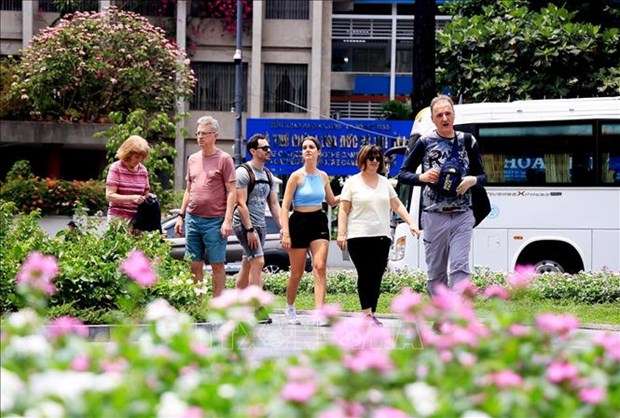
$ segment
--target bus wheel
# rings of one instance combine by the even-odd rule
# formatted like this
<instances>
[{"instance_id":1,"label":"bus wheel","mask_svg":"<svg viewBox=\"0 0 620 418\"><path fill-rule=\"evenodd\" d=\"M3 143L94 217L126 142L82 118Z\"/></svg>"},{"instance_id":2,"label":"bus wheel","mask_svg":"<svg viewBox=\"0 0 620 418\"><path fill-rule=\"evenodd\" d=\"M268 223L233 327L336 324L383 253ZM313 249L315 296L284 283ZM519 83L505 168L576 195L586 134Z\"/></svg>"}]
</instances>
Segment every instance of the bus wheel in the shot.
<instances>
[{"instance_id":1,"label":"bus wheel","mask_svg":"<svg viewBox=\"0 0 620 418\"><path fill-rule=\"evenodd\" d=\"M517 260L516 265L527 265L534 266L537 273L564 273L575 274L584 269L583 262L577 250L568 243L556 240L545 240L531 243L522 251Z\"/></svg>"},{"instance_id":2,"label":"bus wheel","mask_svg":"<svg viewBox=\"0 0 620 418\"><path fill-rule=\"evenodd\" d=\"M537 263L534 266L536 273L540 274L547 273L564 273L565 270L561 264L553 260L542 260Z\"/></svg>"}]
</instances>

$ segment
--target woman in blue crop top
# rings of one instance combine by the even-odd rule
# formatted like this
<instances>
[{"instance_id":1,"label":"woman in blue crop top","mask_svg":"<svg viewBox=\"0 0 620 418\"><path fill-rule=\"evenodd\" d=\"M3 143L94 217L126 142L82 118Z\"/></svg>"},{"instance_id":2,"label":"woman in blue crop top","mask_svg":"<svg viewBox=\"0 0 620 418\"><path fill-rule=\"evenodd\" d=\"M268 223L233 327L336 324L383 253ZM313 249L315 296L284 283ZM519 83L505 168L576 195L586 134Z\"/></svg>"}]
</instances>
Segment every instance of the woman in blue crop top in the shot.
<instances>
[{"instance_id":1,"label":"woman in blue crop top","mask_svg":"<svg viewBox=\"0 0 620 418\"><path fill-rule=\"evenodd\" d=\"M332 192L327 174L317 168L320 151L320 143L315 137L307 136L302 143L302 157L304 166L292 173L287 183L284 194L280 216L280 222L282 226L282 247L288 250L290 262L290 273L287 291L287 301L288 305L286 313L290 324L299 324L294 305L300 280L304 271L307 250L311 251L313 264L313 273L315 281L314 293L315 307L319 308L324 304L326 291L326 264L329 242L328 219L322 208L322 204L325 200L330 206L336 206L340 201ZM289 209L292 203L293 211L289 218Z\"/></svg>"}]
</instances>

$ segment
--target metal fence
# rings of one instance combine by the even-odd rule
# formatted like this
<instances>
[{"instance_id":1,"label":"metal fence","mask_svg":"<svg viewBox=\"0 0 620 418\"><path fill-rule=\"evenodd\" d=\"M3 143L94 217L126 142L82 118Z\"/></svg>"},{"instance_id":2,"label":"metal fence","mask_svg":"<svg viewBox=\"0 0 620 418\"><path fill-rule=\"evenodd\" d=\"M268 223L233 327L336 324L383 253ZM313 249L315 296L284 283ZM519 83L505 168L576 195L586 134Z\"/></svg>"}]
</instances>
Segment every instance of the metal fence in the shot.
<instances>
[{"instance_id":1,"label":"metal fence","mask_svg":"<svg viewBox=\"0 0 620 418\"><path fill-rule=\"evenodd\" d=\"M266 19L289 19L302 20L309 19L309 0L265 0L266 12Z\"/></svg>"},{"instance_id":2,"label":"metal fence","mask_svg":"<svg viewBox=\"0 0 620 418\"><path fill-rule=\"evenodd\" d=\"M382 113L382 103L370 102L333 101L332 101L331 103L330 110L332 117L354 119L377 119L381 117Z\"/></svg>"}]
</instances>

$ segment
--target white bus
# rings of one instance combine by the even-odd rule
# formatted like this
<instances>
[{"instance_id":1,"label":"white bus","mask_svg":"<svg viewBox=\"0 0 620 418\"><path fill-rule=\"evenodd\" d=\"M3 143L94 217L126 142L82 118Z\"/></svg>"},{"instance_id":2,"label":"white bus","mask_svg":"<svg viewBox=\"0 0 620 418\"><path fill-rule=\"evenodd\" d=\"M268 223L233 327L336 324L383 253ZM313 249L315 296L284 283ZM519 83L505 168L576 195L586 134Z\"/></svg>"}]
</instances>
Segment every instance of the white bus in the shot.
<instances>
[{"instance_id":1,"label":"white bus","mask_svg":"<svg viewBox=\"0 0 620 418\"><path fill-rule=\"evenodd\" d=\"M502 272L513 271L516 265L535 265L538 272L620 271L620 97L609 98L517 101L510 103L490 103L455 105L455 126L457 130L473 133L478 140L487 177L486 189L490 198L492 210L489 216L474 230L470 264ZM411 236L406 225L401 223L396 226L389 264L391 269L426 269L423 242ZM419 219L420 187L398 184L397 189L400 197L415 219ZM428 107L417 116L413 131L432 128Z\"/></svg>"}]
</instances>

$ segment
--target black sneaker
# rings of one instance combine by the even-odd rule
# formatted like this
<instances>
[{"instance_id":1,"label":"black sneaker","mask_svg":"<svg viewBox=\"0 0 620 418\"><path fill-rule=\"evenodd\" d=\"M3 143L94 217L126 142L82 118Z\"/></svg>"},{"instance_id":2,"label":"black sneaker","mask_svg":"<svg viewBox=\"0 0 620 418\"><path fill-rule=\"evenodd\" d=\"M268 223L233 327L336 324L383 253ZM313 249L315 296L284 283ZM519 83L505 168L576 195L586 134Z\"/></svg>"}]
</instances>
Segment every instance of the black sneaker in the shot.
<instances>
[{"instance_id":1,"label":"black sneaker","mask_svg":"<svg viewBox=\"0 0 620 418\"><path fill-rule=\"evenodd\" d=\"M273 321L268 314L266 309L263 307L259 307L256 312L256 317L258 321L258 324L271 324Z\"/></svg>"}]
</instances>

